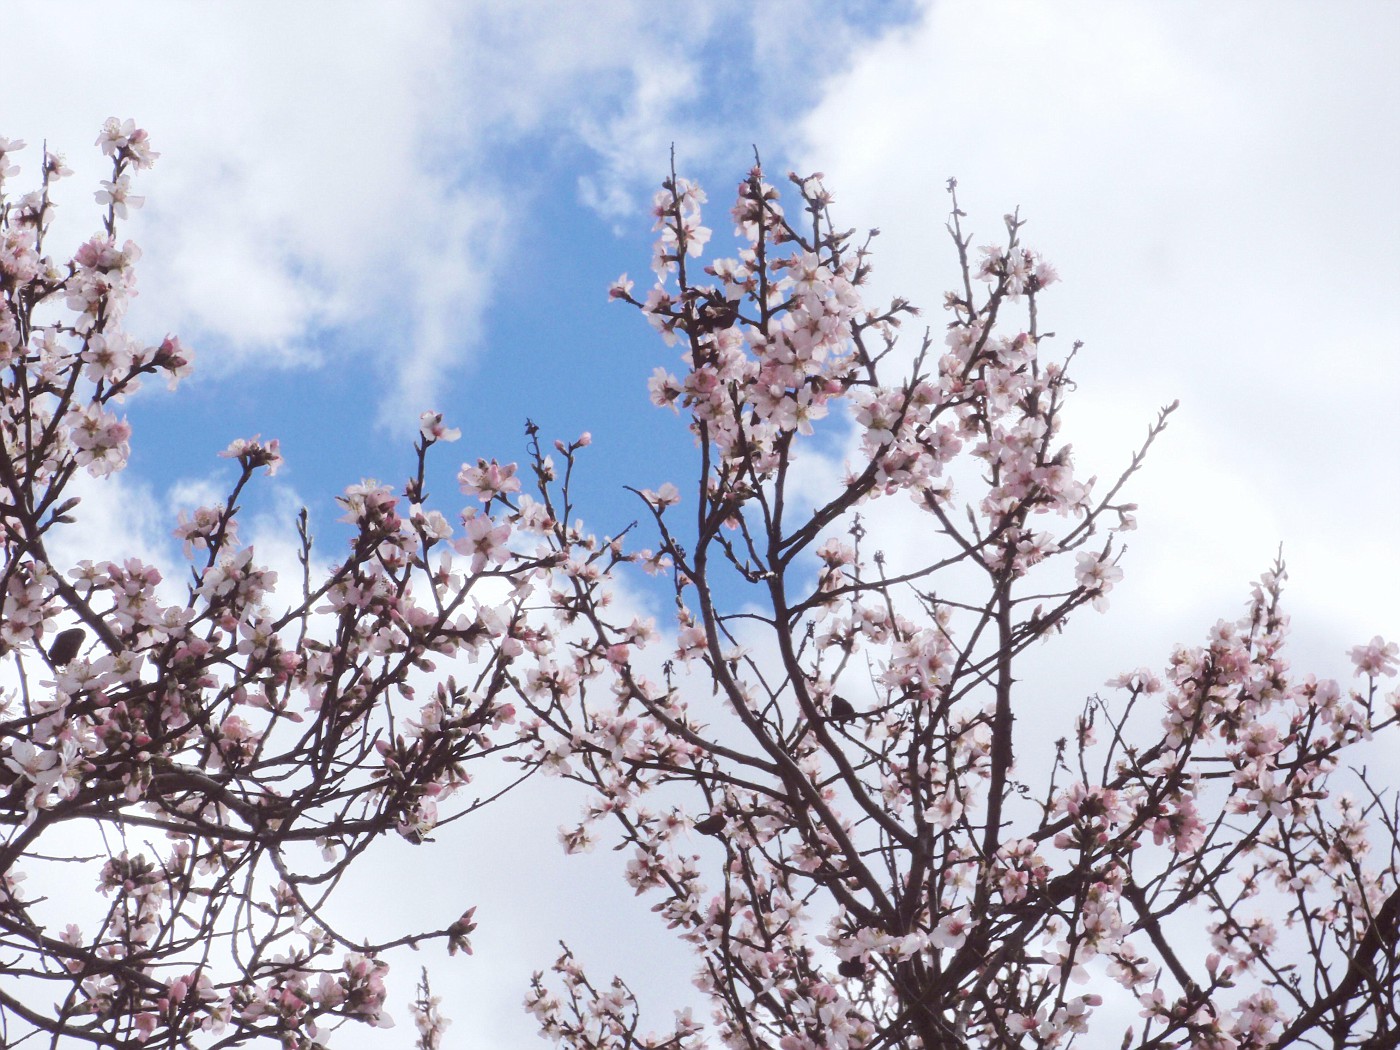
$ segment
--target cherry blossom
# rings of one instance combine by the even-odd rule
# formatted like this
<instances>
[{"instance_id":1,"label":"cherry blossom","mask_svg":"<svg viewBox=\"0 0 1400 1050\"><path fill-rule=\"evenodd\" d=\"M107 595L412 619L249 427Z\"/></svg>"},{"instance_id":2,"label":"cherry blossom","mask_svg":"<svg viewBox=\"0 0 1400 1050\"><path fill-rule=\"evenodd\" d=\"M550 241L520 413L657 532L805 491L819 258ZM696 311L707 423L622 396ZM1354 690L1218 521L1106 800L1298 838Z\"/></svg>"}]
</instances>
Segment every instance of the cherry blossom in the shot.
<instances>
[{"instance_id":1,"label":"cherry blossom","mask_svg":"<svg viewBox=\"0 0 1400 1050\"><path fill-rule=\"evenodd\" d=\"M42 188L0 213L0 359L0 411L8 422L0 462L5 560L1 636L9 669L0 703L0 778L10 785L2 824L6 967L30 983L0 990L7 1042L42 1036L58 1045L316 1045L345 1021L387 1027L386 951L434 939L469 951L470 916L381 944L353 940L329 926L325 909L347 868L376 839L395 834L426 843L438 826L472 808L456 791L471 778L468 763L527 753L502 669L520 654L521 607L542 562L509 546L510 526L494 525L473 546L493 572L513 582L502 605L483 605L472 594L475 577L438 560L453 531L442 509L422 506L427 447L456 436L435 413L424 417L413 474L400 492L371 480L348 487L340 505L354 535L341 560L317 579L309 513L298 524L306 579L289 588L239 538L238 499L257 474L274 475L283 460L277 439L237 439L221 454L237 468L224 499L182 513L173 529L186 557L183 588L138 559L59 566L49 561L47 538L82 517L81 500L65 492L79 468L101 479L125 468L133 433L115 407L152 374L175 386L191 369L195 354L174 335L148 347L121 329L140 250L116 232L136 198L132 176L157 158L145 130L114 118L97 140L113 167L97 194L103 227L61 263L39 252L51 216L50 184L70 171L46 154ZM30 871L44 881L76 840L100 844L67 864L88 867L102 896L93 921L73 922L63 894L26 897L18 889ZM394 713L434 662L463 652L487 673L460 686L449 676L412 724ZM422 1040L435 1039L447 1023L429 1000L416 1015ZM8 158L21 144L6 140L0 150L4 178L20 174ZM544 513L529 512L531 527L548 528ZM78 646L55 643L77 631Z\"/></svg>"},{"instance_id":2,"label":"cherry blossom","mask_svg":"<svg viewBox=\"0 0 1400 1050\"><path fill-rule=\"evenodd\" d=\"M664 655L648 659L611 611L604 546L575 530L552 533L570 581L554 588L560 626L575 632L575 675L557 687L558 652L520 694L553 772L593 785L598 797L560 834L571 852L611 837L630 856L625 879L696 953L696 985L712 999L713 1044L731 1047L1061 1046L1096 1029L1106 996L1077 988L1105 974L1141 999L1143 1025L1106 1036L1125 1046L1282 1046L1306 1038L1355 1047L1388 1028L1398 901L1395 857L1375 858L1357 805L1329 791L1341 754L1397 723L1368 696L1290 670L1283 656L1282 564L1260 577L1243 617L1219 622L1199 647L1179 646L1163 669L1141 668L1113 679L1114 698L1092 697L1057 742L1026 735L1016 712L1040 700L1015 670L1025 649L1053 638L1082 606L1106 611L1137 506L1119 497L1175 406L1164 408L1121 476L1105 487L1079 474L1072 449L1057 438L1071 385L1065 362L1041 356L1042 295L1059 280L1053 265L1020 242L1025 220L1007 215L1008 243L972 255L955 197L949 227L963 268L963 287L948 294L945 351L929 337L902 354L897 341L910 304L864 305L870 244L833 225L821 177L794 177L803 221L792 221L758 168L738 185L734 251L702 267L693 262L705 197L673 174L656 198L655 286L639 297L621 280L609 296L638 308L680 358L656 368L648 385L653 403L683 415L701 452L700 507L676 517L667 489L637 489L669 567L676 618ZM566 1046L688 1045L689 1032L635 1039L635 1005L625 985L596 986L569 952L526 998L544 1035ZM791 464L823 453L812 442L824 424L853 426L842 485L821 495L797 487ZM870 548L879 500L903 494L925 518L921 557ZM1394 673L1396 649L1377 639L1351 653L1359 675ZM1268 888L1299 934L1285 939L1250 904ZM1396 841L1391 786L1367 780L1387 818L1381 841ZM1018 782L1018 759L1056 770L1038 789ZM1191 922L1211 928L1216 950L1203 962L1192 946ZM559 471L537 457L542 500ZM1304 958L1314 984L1289 979Z\"/></svg>"},{"instance_id":3,"label":"cherry blossom","mask_svg":"<svg viewBox=\"0 0 1400 1050\"><path fill-rule=\"evenodd\" d=\"M1394 677L1400 664L1400 645L1385 642L1380 636L1376 636L1367 645L1354 647L1350 652L1351 658L1356 667L1356 673L1373 677L1382 676Z\"/></svg>"},{"instance_id":4,"label":"cherry blossom","mask_svg":"<svg viewBox=\"0 0 1400 1050\"><path fill-rule=\"evenodd\" d=\"M623 975L598 983L568 947L521 992L543 1036L569 1050L854 1050L901 1047L1365 1047L1393 1043L1400 915L1395 788L1366 760L1400 725L1400 691L1380 695L1400 656L1380 635L1350 651L1354 687L1291 667L1281 561L1259 576L1241 610L1069 710L1053 711L1029 656L1124 582L1123 541L1138 509L1123 494L1176 406L1164 407L1115 474L1087 475L1063 435L1072 363L1042 328L1056 269L1022 241L1026 220L1006 215L1004 242L976 252L951 182L949 228L960 279L925 333L907 334L913 304L868 302L874 237L839 228L822 175L789 176L788 200L757 165L738 182L729 243L705 223L706 193L673 171L655 197L654 284L643 293L623 274L607 294L640 311L666 348L647 389L688 428L697 474L633 489L637 522L603 534L578 515L573 487L593 438L545 441L530 423L523 463L471 458L456 471L466 508L438 506L426 492L432 449L461 437L438 410L423 412L402 485L365 477L296 522L298 572L278 574L240 533L239 499L283 462L277 439L237 439L223 452L228 488L171 524L184 556L176 571L135 558L54 565L48 540L85 513L70 487L78 469L103 479L124 469L135 433L116 408L150 375L178 385L195 356L173 335L150 347L121 329L141 251L119 236L137 174L157 159L145 130L113 118L97 140L112 169L96 194L102 227L65 258L49 256L50 187L67 169L46 153L39 187L0 210L0 487L0 645L9 672L0 686L0 936L11 981L0 989L7 1041L69 1046L325 1046L342 1025L391 1026L389 968L404 951L436 939L469 967L476 905L446 888L442 927L367 941L335 925L337 889L382 838L424 851L498 791L477 786L549 774L577 790L578 810L558 830L564 852L619 851L622 881L691 952L706 1016L644 1008ZM440 1050L448 1021L425 973L409 1009L420 1050ZM60 865L97 888L90 918L43 888ZM314 541L314 523L339 514L347 538L328 549ZM0 138L0 180L19 178L18 143Z\"/></svg>"}]
</instances>

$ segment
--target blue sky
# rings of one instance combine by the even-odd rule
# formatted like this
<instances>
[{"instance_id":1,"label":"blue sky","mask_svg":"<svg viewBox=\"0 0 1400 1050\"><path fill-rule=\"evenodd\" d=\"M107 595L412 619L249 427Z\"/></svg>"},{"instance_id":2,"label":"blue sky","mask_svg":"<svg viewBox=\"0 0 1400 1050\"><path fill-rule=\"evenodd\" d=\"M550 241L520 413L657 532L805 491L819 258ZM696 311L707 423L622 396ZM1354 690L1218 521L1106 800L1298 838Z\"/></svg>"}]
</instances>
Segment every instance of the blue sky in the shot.
<instances>
[{"instance_id":1,"label":"blue sky","mask_svg":"<svg viewBox=\"0 0 1400 1050\"><path fill-rule=\"evenodd\" d=\"M24 1L7 6L7 88L0 100L0 133L32 143L17 159L32 173L45 137L78 172L61 186L62 236L74 244L96 226L97 128L107 116L135 117L164 156L140 182L149 204L126 229L146 250L132 328L151 337L174 331L199 351L196 376L173 397L154 389L131 402L134 460L120 481L91 493L78 547L165 555L177 503L230 475L215 454L236 436L280 437L289 466L250 503L274 540L302 502L329 533L335 493L366 475L397 481L407 473L417 412L439 408L464 435L440 457L436 496L458 507L451 476L462 457L520 458L527 415L552 438L594 433L581 491L593 526L610 532L636 515L620 485L679 480L692 455L682 424L647 404L645 377L675 359L637 315L606 300L608 282L626 270L645 288L651 237L647 203L675 145L678 167L708 187L716 234L756 144L771 172L824 170L844 224L877 227L877 295L903 294L935 311L952 278L943 181L956 174L973 229L994 240L1003 213L1020 205L1030 244L1056 263L1065 282L1043 306L1063 340L1085 339L1069 426L1080 462L1114 474L1158 406L1179 397L1184 406L1136 485L1141 511L1111 615L1077 627L1046 677L1047 693L1073 700L1129 666L1162 663L1175 640L1196 640L1218 616L1233 617L1281 542L1290 563L1298 664L1344 676L1344 649L1377 633L1400 637L1395 521L1399 519L1400 245L1400 7L1385 3L995 2L646 4L641 2L145 3L114 17L108 4ZM499 967L441 980L476 1005L452 1034L465 1047L519 1044L521 982L579 916L542 889L535 909L500 904ZM606 968L667 947L581 931ZM544 887L560 875L551 833L567 814L550 814L541 844L519 846ZM519 884L519 872L476 869L483 893ZM568 871L580 886L607 885L606 861Z\"/></svg>"},{"instance_id":2,"label":"blue sky","mask_svg":"<svg viewBox=\"0 0 1400 1050\"><path fill-rule=\"evenodd\" d=\"M67 70L62 85L37 84L0 104L10 134L61 149L80 174L61 188L65 225L76 237L95 216L87 188L99 171L92 130L110 113L131 114L151 130L165 156L141 184L149 202L126 229L148 252L131 327L153 333L174 329L200 353L198 375L177 397L145 396L130 411L139 435L130 475L157 488L218 469L211 457L233 437L259 432L284 442L286 485L314 509L364 474L393 479L407 470L417 414L428 406L446 411L466 436L453 454L517 457L527 415L556 437L592 429L601 449L583 484L605 502L642 467L655 468L658 448L686 449L684 434L648 407L644 383L659 353L646 325L606 300L606 284L622 270L645 273L650 254L647 203L675 148L680 167L714 187L718 210L760 146L784 172L815 80L794 55L799 41L818 69L834 71L849 63L860 41L911 20L916 9L903 3L868 5L856 20L834 16L841 5L774 4L775 24L761 28L737 3L685 14L618 2L584 14L554 5L351 4L344 25L329 26L308 7L289 15L280 4L153 4L135 13L113 37L99 17L73 26L32 5L19 16ZM120 53L148 55L120 73ZM804 24L820 11L829 29Z\"/></svg>"}]
</instances>

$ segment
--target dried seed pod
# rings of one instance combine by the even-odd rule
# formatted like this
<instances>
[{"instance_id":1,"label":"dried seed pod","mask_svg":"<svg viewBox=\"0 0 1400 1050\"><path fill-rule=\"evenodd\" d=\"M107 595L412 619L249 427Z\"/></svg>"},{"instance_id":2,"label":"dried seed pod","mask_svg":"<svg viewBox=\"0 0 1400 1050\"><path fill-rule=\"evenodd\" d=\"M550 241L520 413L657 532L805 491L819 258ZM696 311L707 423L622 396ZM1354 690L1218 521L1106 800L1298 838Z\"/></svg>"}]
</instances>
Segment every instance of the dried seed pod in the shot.
<instances>
[{"instance_id":1,"label":"dried seed pod","mask_svg":"<svg viewBox=\"0 0 1400 1050\"><path fill-rule=\"evenodd\" d=\"M694 828L702 834L718 836L724 829L727 822L725 816L721 813L716 812L694 824Z\"/></svg>"},{"instance_id":2,"label":"dried seed pod","mask_svg":"<svg viewBox=\"0 0 1400 1050\"><path fill-rule=\"evenodd\" d=\"M81 648L86 636L84 629L80 628L71 628L61 632L56 636L48 654L51 662L56 666L64 666L74 659Z\"/></svg>"},{"instance_id":3,"label":"dried seed pod","mask_svg":"<svg viewBox=\"0 0 1400 1050\"><path fill-rule=\"evenodd\" d=\"M846 722L855 720L859 717L856 711L849 701L839 694L833 694L829 705L830 715L830 720L838 722Z\"/></svg>"}]
</instances>

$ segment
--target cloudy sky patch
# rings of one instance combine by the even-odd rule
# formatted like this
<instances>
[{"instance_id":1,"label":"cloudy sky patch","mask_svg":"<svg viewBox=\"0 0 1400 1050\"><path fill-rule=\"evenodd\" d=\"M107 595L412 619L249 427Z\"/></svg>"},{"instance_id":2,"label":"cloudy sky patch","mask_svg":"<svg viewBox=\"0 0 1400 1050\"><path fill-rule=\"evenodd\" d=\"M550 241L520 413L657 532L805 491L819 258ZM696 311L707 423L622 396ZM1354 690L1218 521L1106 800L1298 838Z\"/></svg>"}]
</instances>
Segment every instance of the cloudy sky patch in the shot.
<instances>
[{"instance_id":1,"label":"cloudy sky patch","mask_svg":"<svg viewBox=\"0 0 1400 1050\"><path fill-rule=\"evenodd\" d=\"M288 516L300 496L335 552L333 494L364 476L405 477L417 412L439 408L465 433L435 474L434 494L450 507L460 502L450 479L461 457L519 458L527 414L559 438L594 431L583 484L597 531L615 531L638 513L620 486L682 481L695 456L682 425L646 405L645 377L677 359L631 312L606 304L606 285L624 269L646 287L650 248L649 194L671 162L706 182L717 240L728 234L730 196L758 147L777 183L789 169L825 171L840 225L879 226L873 298L907 295L937 331L942 291L955 280L944 181L954 175L977 244L1004 241L1001 215L1020 206L1027 242L1056 263L1063 278L1041 305L1061 349L1084 339L1067 426L1082 472L1115 477L1161 404L1183 404L1132 490L1142 508L1109 617L1084 617L1044 667L1046 702L1071 703L1121 669L1164 661L1174 641L1197 642L1216 617L1234 617L1282 542L1302 667L1344 676L1344 647L1400 630L1396 612L1400 361L1400 74L1400 7L1378 3L929 2L868 5L858 18L836 2L675 6L640 3L147 3L131 8L67 0L12 4L0 133L29 140L17 189L36 171L44 138L78 171L58 187L64 244L96 229L97 129L107 116L136 117L164 156L136 189L150 200L127 230L145 249L133 327L149 339L176 330L200 351L197 377L174 398L156 390L131 401L135 456L126 478L84 498L124 528L82 532L77 547L160 554L180 500L228 477L215 453L236 436L281 436L289 465L253 506ZM656 1008L684 981L682 955L639 905L619 920L626 936L566 902L562 884L613 892L611 856L564 863L550 788L480 823L486 841L542 812L506 868L464 827L447 832L450 879L502 920L477 938L493 955L433 964L462 1048L527 1045L532 1031L518 1005L531 969L548 966L560 935L603 971L622 970ZM841 435L811 477L837 474ZM907 512L882 502L893 535Z\"/></svg>"}]
</instances>

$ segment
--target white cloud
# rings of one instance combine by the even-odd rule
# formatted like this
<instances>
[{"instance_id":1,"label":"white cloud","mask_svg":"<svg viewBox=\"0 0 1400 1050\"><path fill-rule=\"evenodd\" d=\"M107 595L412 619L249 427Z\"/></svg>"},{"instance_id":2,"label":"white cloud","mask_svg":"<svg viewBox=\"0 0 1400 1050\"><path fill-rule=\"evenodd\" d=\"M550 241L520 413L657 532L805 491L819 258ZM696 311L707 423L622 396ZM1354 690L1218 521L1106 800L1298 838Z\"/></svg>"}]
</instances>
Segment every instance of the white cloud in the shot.
<instances>
[{"instance_id":1,"label":"white cloud","mask_svg":"<svg viewBox=\"0 0 1400 1050\"><path fill-rule=\"evenodd\" d=\"M1107 475L1121 464L1160 405L1179 396L1184 405L1132 490L1143 507L1116 612L1164 647L1172 630L1194 640L1217 615L1232 616L1282 540L1293 580L1286 601L1325 636L1316 640L1328 669L1346 673L1340 647L1379 631L1400 632L1390 600L1400 577L1385 531L1400 512L1400 473L1391 461L1400 436L1390 401L1400 382L1394 346L1400 308L1387 290L1400 282L1400 216L1388 206L1400 160L1400 88L1390 58L1400 43L1400 17L1393 8L1348 3L1325 12L1308 5L1236 6L1077 3L1065 5L948 2L927 5L924 23L865 49L846 74L833 78L802 126L804 167L827 172L839 223L882 227L875 258L880 296L898 291L929 308L928 323L938 326L941 291L953 285L955 256L942 224L948 209L944 180L958 175L960 200L980 244L1005 239L999 216L1020 204L1028 242L1056 262L1066 282L1044 298L1041 317L1063 351L1074 338L1088 342L1075 367L1081 386L1066 418L1081 468Z\"/></svg>"},{"instance_id":2,"label":"white cloud","mask_svg":"<svg viewBox=\"0 0 1400 1050\"><path fill-rule=\"evenodd\" d=\"M51 565L65 573L82 561L119 563L132 558L159 569L162 576L161 601L180 603L182 599L174 545L170 538L175 519L148 485L124 473L96 480L80 470L66 487L65 498L76 496L82 501L70 513L74 523L54 528L45 539Z\"/></svg>"},{"instance_id":3,"label":"white cloud","mask_svg":"<svg viewBox=\"0 0 1400 1050\"><path fill-rule=\"evenodd\" d=\"M8 32L33 42L7 61L10 84L0 121L33 140L42 135L67 155L80 176L61 188L66 233L84 232L96 223L88 192L101 168L91 144L101 120L110 115L133 116L149 129L163 158L140 182L149 204L130 229L146 250L137 323L168 325L227 349L232 355L205 355L200 368L217 373L237 364L302 364L317 357L313 344L319 331L373 322L377 313L394 308L403 287L430 288L436 300L400 310L405 317L426 316L423 332L411 324L393 334L399 354L412 356L421 340L438 368L466 354L465 340L450 354L443 351L444 312L468 322L480 312L489 289L480 255L498 248L485 188L458 188L459 167L446 160L461 144L435 132L461 124L434 81L453 60L453 18L449 4L342 4L330 19L319 5L154 3L126 13L117 31L102 4L73 3L59 19L50 5L20 4L7 11ZM421 395L421 377L413 375L399 395ZM431 265L437 280L428 285L420 276Z\"/></svg>"},{"instance_id":4,"label":"white cloud","mask_svg":"<svg viewBox=\"0 0 1400 1050\"><path fill-rule=\"evenodd\" d=\"M707 33L708 18L694 13L673 18L637 1L588 10L538 2L502 7L435 0L319 5L154 2L125 12L115 28L106 5L74 0L58 18L52 5L22 2L6 9L7 35L29 42L7 57L7 89L0 111L4 134L29 139L28 167L37 171L40 140L66 154L78 177L59 187L61 242L74 243L98 225L90 194L105 167L91 143L106 116L133 116L149 130L162 159L138 181L149 202L127 229L143 245L142 298L133 308L132 326L175 330L220 352L201 355L200 371L217 376L242 367L301 367L331 363L354 349L380 363L380 421L407 432L448 375L468 364L512 239L528 235L536 171L513 169L504 154L542 126L600 153L600 194L618 196L617 182L639 165L654 174L676 107L692 97L696 72L684 50Z\"/></svg>"},{"instance_id":5,"label":"white cloud","mask_svg":"<svg viewBox=\"0 0 1400 1050\"><path fill-rule=\"evenodd\" d=\"M106 167L91 142L107 116L133 117L150 131L162 158L138 183L148 202L126 229L146 251L131 325L151 337L178 330L201 354L201 373L220 377L242 368L362 367L368 361L379 388L378 422L405 433L448 378L470 365L482 337L482 320L517 242L528 239L542 169L573 150L587 158L578 189L583 202L608 217L636 211L642 188L655 182L673 141L687 160L732 146L729 122L696 104L718 85L714 55L758 56L753 83L727 85L749 118L763 126L769 98L799 96L800 60L820 55L824 71L855 31L827 16L822 35L798 18L787 35L734 2L675 10L630 0L601 5L374 0L338 6L221 0L197 4L156 0L124 12L119 24L97 0L73 0L61 7L24 0L6 9L7 35L29 42L7 57L7 91L0 103L0 133L29 139L28 167L37 170L40 140L66 154L78 177L59 187L61 243L74 243L98 226L90 194Z\"/></svg>"}]
</instances>

